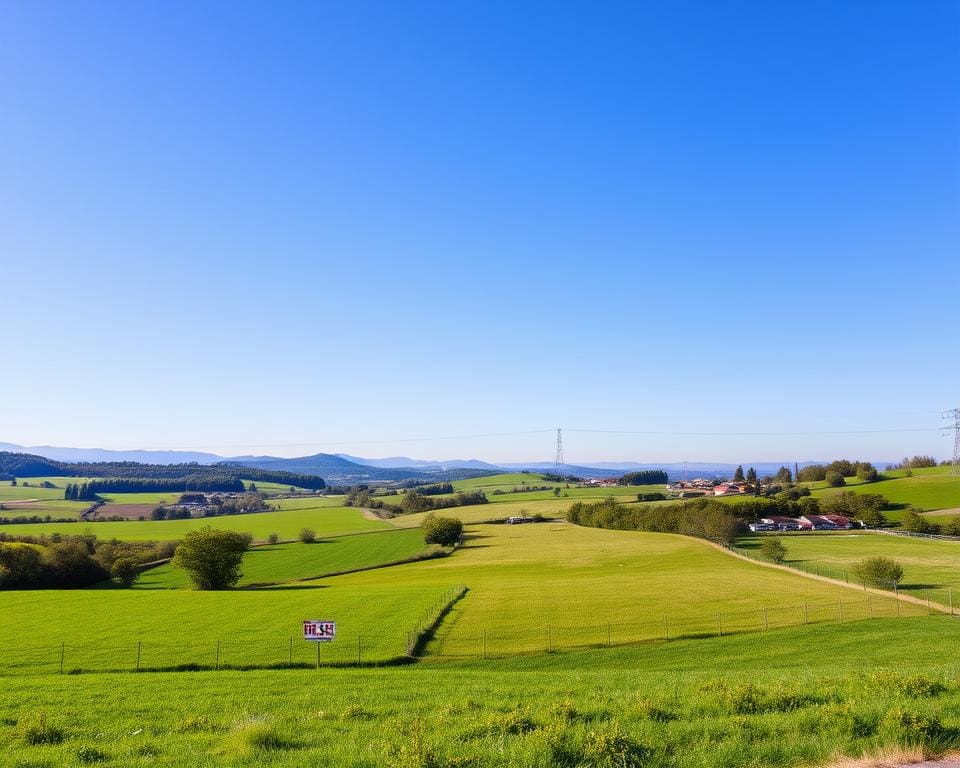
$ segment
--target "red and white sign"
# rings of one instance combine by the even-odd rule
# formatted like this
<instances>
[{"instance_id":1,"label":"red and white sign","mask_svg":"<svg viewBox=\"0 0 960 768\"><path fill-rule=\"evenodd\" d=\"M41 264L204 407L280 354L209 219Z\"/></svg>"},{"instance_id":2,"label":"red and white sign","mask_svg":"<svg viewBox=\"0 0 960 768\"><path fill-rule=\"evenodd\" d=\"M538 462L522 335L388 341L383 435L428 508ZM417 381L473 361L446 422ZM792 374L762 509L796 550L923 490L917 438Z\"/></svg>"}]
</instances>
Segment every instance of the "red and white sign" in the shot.
<instances>
[{"instance_id":1,"label":"red and white sign","mask_svg":"<svg viewBox=\"0 0 960 768\"><path fill-rule=\"evenodd\" d=\"M332 621L322 620L303 620L303 639L307 641L329 642L334 640L336 635L336 623Z\"/></svg>"}]
</instances>

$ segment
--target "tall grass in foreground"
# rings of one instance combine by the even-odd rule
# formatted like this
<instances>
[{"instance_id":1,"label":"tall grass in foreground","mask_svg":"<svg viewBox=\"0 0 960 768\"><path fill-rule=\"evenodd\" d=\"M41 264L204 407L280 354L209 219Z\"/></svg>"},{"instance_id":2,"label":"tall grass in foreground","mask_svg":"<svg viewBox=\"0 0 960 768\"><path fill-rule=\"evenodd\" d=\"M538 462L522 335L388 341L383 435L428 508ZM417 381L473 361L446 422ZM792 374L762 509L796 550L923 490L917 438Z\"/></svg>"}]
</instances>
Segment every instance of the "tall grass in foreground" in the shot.
<instances>
[{"instance_id":1,"label":"tall grass in foreground","mask_svg":"<svg viewBox=\"0 0 960 768\"><path fill-rule=\"evenodd\" d=\"M883 752L934 754L960 746L960 685L957 664L929 641L934 633L953 643L960 632L947 617L906 622L880 621L871 624L797 629L770 633L765 646L744 637L679 642L670 647L611 650L464 666L432 665L391 669L54 676L6 679L0 698L0 754L9 766L111 765L191 766L521 766L633 766L677 768L826 765L837 755L857 756Z\"/></svg>"}]
</instances>

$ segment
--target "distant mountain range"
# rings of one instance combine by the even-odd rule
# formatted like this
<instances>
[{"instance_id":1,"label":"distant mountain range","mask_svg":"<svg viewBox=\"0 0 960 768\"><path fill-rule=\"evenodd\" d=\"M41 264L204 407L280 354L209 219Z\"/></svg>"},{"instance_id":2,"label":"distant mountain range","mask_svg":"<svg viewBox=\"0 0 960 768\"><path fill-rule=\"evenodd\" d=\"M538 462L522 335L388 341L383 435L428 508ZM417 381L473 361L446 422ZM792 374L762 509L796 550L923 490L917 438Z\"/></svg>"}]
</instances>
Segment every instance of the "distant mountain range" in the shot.
<instances>
[{"instance_id":1,"label":"distant mountain range","mask_svg":"<svg viewBox=\"0 0 960 768\"><path fill-rule=\"evenodd\" d=\"M106 462L129 461L150 464L174 464L194 462L203 465L226 463L264 469L322 476L330 485L342 485L366 482L394 482L408 480L454 480L506 471L555 471L554 462L491 463L476 459L457 460L423 460L400 456L373 459L344 454L318 454L292 458L265 456L246 456L226 457L206 452L186 451L122 450L41 446L24 446L0 442L0 451L23 452L63 462ZM671 480L699 477L731 477L737 465L732 463L691 462L681 463L594 462L589 466L563 464L561 472L587 478L603 478L646 469L663 469ZM772 462L743 462L744 469L752 465L760 476L775 474L780 465L793 468L793 461ZM801 461L800 466L825 462ZM891 462L873 461L880 468Z\"/></svg>"}]
</instances>

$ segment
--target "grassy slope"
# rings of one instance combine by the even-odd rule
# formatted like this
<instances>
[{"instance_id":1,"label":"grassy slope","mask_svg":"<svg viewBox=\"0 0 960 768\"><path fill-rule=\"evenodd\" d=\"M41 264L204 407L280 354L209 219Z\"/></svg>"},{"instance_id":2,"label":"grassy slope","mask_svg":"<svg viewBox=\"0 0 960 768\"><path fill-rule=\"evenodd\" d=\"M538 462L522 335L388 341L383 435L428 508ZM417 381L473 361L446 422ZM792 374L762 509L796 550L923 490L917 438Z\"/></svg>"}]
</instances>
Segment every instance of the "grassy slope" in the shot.
<instances>
[{"instance_id":1,"label":"grassy slope","mask_svg":"<svg viewBox=\"0 0 960 768\"><path fill-rule=\"evenodd\" d=\"M763 645L750 638L685 641L658 646L537 657L472 665L427 665L395 669L59 676L6 678L0 701L0 753L14 765L75 765L81 748L96 747L115 765L172 767L269 765L279 768L308 765L369 766L459 765L534 768L639 764L616 759L618 752L645 756L644 766L663 768L824 765L837 753L856 755L910 739L910 734L884 716L891 710L938 717L947 729L960 727L960 694L953 664L944 660L941 643L930 643L931 635L950 645L960 641L960 624L945 618L876 621L771 633ZM42 710L66 738L60 745L28 746L22 732ZM904 674L945 681L946 689L934 695L912 696L897 690ZM924 742L940 749L957 744L956 730ZM872 677L880 666L894 670L887 678Z\"/></svg>"},{"instance_id":2,"label":"grassy slope","mask_svg":"<svg viewBox=\"0 0 960 768\"><path fill-rule=\"evenodd\" d=\"M884 472L890 479L868 484L861 483L854 478L848 478L846 487L837 489L826 488L824 482L811 484L813 497L821 497L846 491L853 491L859 493L879 493L895 504L902 504L928 510L950 509L960 507L960 476L950 474L950 467L938 467L934 468L913 470L912 476L906 478L901 470Z\"/></svg>"},{"instance_id":3,"label":"grassy slope","mask_svg":"<svg viewBox=\"0 0 960 768\"><path fill-rule=\"evenodd\" d=\"M252 549L244 556L240 586L306 579L353 569L371 567L412 557L425 549L422 533L417 528L366 533L321 539L312 544L292 543L260 546ZM160 589L185 588L189 586L189 581L184 571L167 564L145 572L134 588L141 589Z\"/></svg>"},{"instance_id":4,"label":"grassy slope","mask_svg":"<svg viewBox=\"0 0 960 768\"><path fill-rule=\"evenodd\" d=\"M780 537L787 550L787 561L795 563L810 561L849 571L855 562L869 556L882 555L895 560L904 567L904 581L900 588L908 592L936 591L936 597L943 598L942 590L946 588L960 588L960 542L923 539L866 532L850 533L805 534ZM760 537L743 537L737 545L745 549L758 550Z\"/></svg>"},{"instance_id":5,"label":"grassy slope","mask_svg":"<svg viewBox=\"0 0 960 768\"><path fill-rule=\"evenodd\" d=\"M467 544L454 557L391 568L391 584L410 585L464 583L471 590L445 621L431 652L452 656L481 654L484 631L489 654L541 651L549 644L556 647L606 643L609 629L611 643L661 638L664 616L669 617L668 633L717 632L717 612L723 612L726 631L757 628L762 621L761 609L767 608L770 625L794 624L803 619L802 603L810 603L809 620L836 619L838 598L847 601L846 619L867 611L858 593L738 560L698 540L674 535L611 531L577 527L562 522L517 526L470 526ZM379 582L383 575L370 571L336 578L336 586L361 592Z\"/></svg>"},{"instance_id":6,"label":"grassy slope","mask_svg":"<svg viewBox=\"0 0 960 768\"><path fill-rule=\"evenodd\" d=\"M313 528L319 535L391 528L390 524L383 521L366 519L357 509L342 507L325 507L321 498L319 506L303 506L291 504L289 509L255 514L167 521L133 521L85 523L46 523L9 525L1 529L13 534L49 534L55 532L75 534L90 530L102 539L116 538L129 541L176 540L191 530L208 525L214 528L252 533L257 540L265 540L270 533L277 532L282 539L294 539L303 527ZM306 500L282 500L286 502L298 502Z\"/></svg>"}]
</instances>

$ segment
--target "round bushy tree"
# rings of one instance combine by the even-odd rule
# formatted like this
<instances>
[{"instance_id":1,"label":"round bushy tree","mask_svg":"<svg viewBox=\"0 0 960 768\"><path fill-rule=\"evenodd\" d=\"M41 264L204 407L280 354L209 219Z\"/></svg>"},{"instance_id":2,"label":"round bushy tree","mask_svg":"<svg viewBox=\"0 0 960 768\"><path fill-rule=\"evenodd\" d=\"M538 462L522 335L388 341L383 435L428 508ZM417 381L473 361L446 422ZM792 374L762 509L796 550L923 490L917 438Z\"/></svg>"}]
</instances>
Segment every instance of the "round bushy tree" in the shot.
<instances>
[{"instance_id":1,"label":"round bushy tree","mask_svg":"<svg viewBox=\"0 0 960 768\"><path fill-rule=\"evenodd\" d=\"M830 487L842 487L846 485L843 475L836 471L828 471L825 476L826 484Z\"/></svg>"},{"instance_id":2,"label":"round bushy tree","mask_svg":"<svg viewBox=\"0 0 960 768\"><path fill-rule=\"evenodd\" d=\"M317 537L316 533L313 529L307 528L302 528L299 534L299 538L301 542L306 543L314 543Z\"/></svg>"},{"instance_id":3,"label":"round bushy tree","mask_svg":"<svg viewBox=\"0 0 960 768\"><path fill-rule=\"evenodd\" d=\"M176 549L173 560L174 565L186 570L195 587L202 590L221 590L235 585L240 579L242 558L249 545L249 538L243 534L231 531L215 530L207 526L186 534Z\"/></svg>"},{"instance_id":4,"label":"round bushy tree","mask_svg":"<svg viewBox=\"0 0 960 768\"><path fill-rule=\"evenodd\" d=\"M782 563L786 557L786 548L779 537L769 536L762 540L760 548L762 555L767 559L776 563Z\"/></svg>"},{"instance_id":5,"label":"round bushy tree","mask_svg":"<svg viewBox=\"0 0 960 768\"><path fill-rule=\"evenodd\" d=\"M427 544L438 544L442 546L452 546L459 542L463 534L463 523L459 519L436 516L430 513L423 522L422 527L424 534L424 539Z\"/></svg>"},{"instance_id":6,"label":"round bushy tree","mask_svg":"<svg viewBox=\"0 0 960 768\"><path fill-rule=\"evenodd\" d=\"M852 571L857 578L864 583L891 589L903 579L903 568L895 561L889 558L881 556L873 556L856 562L852 567Z\"/></svg>"},{"instance_id":7,"label":"round bushy tree","mask_svg":"<svg viewBox=\"0 0 960 768\"><path fill-rule=\"evenodd\" d=\"M140 577L140 569L136 560L128 557L122 557L115 560L111 568L111 575L114 580L122 586L129 587L133 585Z\"/></svg>"}]
</instances>

